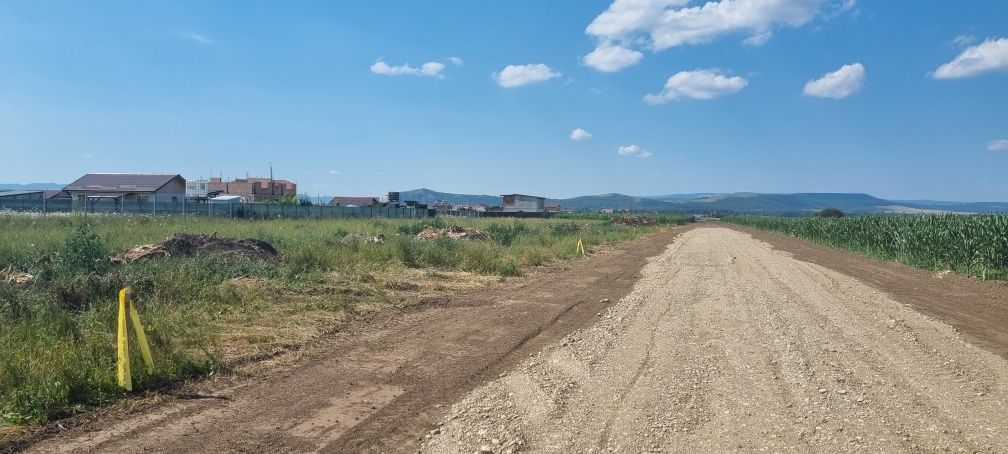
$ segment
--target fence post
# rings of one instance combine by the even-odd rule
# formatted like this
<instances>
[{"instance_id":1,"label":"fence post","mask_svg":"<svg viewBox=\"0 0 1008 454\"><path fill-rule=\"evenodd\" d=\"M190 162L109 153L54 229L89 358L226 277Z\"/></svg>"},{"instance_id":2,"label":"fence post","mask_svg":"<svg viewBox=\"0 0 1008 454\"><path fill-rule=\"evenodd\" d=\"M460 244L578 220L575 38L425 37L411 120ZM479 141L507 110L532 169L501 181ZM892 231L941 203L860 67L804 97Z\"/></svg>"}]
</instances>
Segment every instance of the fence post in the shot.
<instances>
[{"instance_id":1,"label":"fence post","mask_svg":"<svg viewBox=\"0 0 1008 454\"><path fill-rule=\"evenodd\" d=\"M156 217L157 211L157 197L156 193L157 192L153 193L153 213Z\"/></svg>"}]
</instances>

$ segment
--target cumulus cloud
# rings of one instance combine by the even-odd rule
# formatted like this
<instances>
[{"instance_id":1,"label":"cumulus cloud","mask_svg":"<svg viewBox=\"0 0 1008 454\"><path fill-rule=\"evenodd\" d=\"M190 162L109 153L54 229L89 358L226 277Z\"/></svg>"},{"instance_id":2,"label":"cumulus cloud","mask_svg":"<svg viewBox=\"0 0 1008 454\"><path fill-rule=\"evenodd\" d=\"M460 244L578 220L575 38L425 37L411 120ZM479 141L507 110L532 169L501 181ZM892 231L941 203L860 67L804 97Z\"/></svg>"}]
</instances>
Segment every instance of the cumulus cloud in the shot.
<instances>
[{"instance_id":1,"label":"cumulus cloud","mask_svg":"<svg viewBox=\"0 0 1008 454\"><path fill-rule=\"evenodd\" d=\"M740 34L746 37L743 42L748 45L762 45L772 38L774 29L785 26L798 27L811 22L817 15L828 12L833 15L854 10L855 1L819 0L712 0L690 7L691 0L614 0L605 11L598 15L586 28L586 33L598 39L597 49L585 57L598 53L604 54L606 49L616 46L631 52L631 47L640 47L658 51L678 46L710 42L724 35ZM641 59L637 56L634 64Z\"/></svg>"},{"instance_id":2,"label":"cumulus cloud","mask_svg":"<svg viewBox=\"0 0 1008 454\"><path fill-rule=\"evenodd\" d=\"M418 68L405 64L397 66L391 66L382 60L379 60L369 68L372 73L392 76L407 75L434 77L443 78L442 72L445 68L445 64L435 61L430 61L423 64Z\"/></svg>"},{"instance_id":3,"label":"cumulus cloud","mask_svg":"<svg viewBox=\"0 0 1008 454\"><path fill-rule=\"evenodd\" d=\"M457 57L449 57L449 61L454 65L459 66L463 64L463 60L461 58Z\"/></svg>"},{"instance_id":4,"label":"cumulus cloud","mask_svg":"<svg viewBox=\"0 0 1008 454\"><path fill-rule=\"evenodd\" d=\"M988 39L978 45L966 48L954 59L950 62L939 66L932 75L936 79L951 79L971 77L990 72L999 71L1008 71L1008 37L998 39Z\"/></svg>"},{"instance_id":5,"label":"cumulus cloud","mask_svg":"<svg viewBox=\"0 0 1008 454\"><path fill-rule=\"evenodd\" d=\"M843 65L840 69L826 74L819 79L811 80L805 84L803 94L807 96L819 97L835 99L841 99L849 96L857 92L863 87L865 80L865 69L863 65L859 63Z\"/></svg>"},{"instance_id":6,"label":"cumulus cloud","mask_svg":"<svg viewBox=\"0 0 1008 454\"><path fill-rule=\"evenodd\" d=\"M581 128L575 128L570 134L570 139L576 141L581 141L586 140L592 137L592 134L585 130Z\"/></svg>"},{"instance_id":7,"label":"cumulus cloud","mask_svg":"<svg viewBox=\"0 0 1008 454\"><path fill-rule=\"evenodd\" d=\"M618 45L606 44L597 48L593 51L583 57L582 61L587 65L599 71L606 72L615 72L627 67L637 64L644 56L641 52Z\"/></svg>"},{"instance_id":8,"label":"cumulus cloud","mask_svg":"<svg viewBox=\"0 0 1008 454\"><path fill-rule=\"evenodd\" d=\"M996 139L998 140L993 140L988 143L987 148L989 151L1008 152L1008 139Z\"/></svg>"},{"instance_id":9,"label":"cumulus cloud","mask_svg":"<svg viewBox=\"0 0 1008 454\"><path fill-rule=\"evenodd\" d=\"M711 69L687 71L679 72L671 76L666 82L663 90L659 93L646 95L643 100L649 104L662 104L679 99L683 97L702 100L708 100L737 92L748 86L748 81L740 76L727 76L717 70Z\"/></svg>"},{"instance_id":10,"label":"cumulus cloud","mask_svg":"<svg viewBox=\"0 0 1008 454\"><path fill-rule=\"evenodd\" d=\"M636 157L644 159L652 156L652 153L635 145L619 146L617 152L620 156L629 156Z\"/></svg>"},{"instance_id":11,"label":"cumulus cloud","mask_svg":"<svg viewBox=\"0 0 1008 454\"><path fill-rule=\"evenodd\" d=\"M509 65L499 72L492 75L500 87L511 88L545 81L562 76L561 74L544 64L526 64L524 65Z\"/></svg>"}]
</instances>

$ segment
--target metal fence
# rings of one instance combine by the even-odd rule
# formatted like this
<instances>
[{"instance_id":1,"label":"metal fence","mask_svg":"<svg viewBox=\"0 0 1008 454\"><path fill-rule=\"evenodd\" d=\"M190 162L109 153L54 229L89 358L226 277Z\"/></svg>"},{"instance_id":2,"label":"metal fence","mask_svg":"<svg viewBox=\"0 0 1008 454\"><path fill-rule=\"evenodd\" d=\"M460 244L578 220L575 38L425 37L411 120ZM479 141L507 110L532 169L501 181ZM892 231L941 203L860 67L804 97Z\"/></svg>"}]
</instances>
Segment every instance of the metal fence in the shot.
<instances>
[{"instance_id":1,"label":"metal fence","mask_svg":"<svg viewBox=\"0 0 1008 454\"><path fill-rule=\"evenodd\" d=\"M405 207L347 207L320 205L307 206L254 203L235 203L231 204L209 203L198 203L184 200L175 202L148 201L124 201L112 198L80 200L76 201L67 199L33 200L10 200L0 197L0 211L9 211L35 213L43 215L55 213L102 214L126 214L181 215L236 218L420 218L432 216L431 210Z\"/></svg>"}]
</instances>

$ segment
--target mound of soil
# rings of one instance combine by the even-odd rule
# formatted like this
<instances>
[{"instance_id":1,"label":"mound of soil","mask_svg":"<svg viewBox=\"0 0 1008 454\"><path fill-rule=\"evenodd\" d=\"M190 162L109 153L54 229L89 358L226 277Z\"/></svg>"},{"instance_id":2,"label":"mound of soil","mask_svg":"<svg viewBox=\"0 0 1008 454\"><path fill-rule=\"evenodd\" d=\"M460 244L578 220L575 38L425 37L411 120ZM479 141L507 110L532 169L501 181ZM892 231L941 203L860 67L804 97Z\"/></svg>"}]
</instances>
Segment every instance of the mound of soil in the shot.
<instances>
[{"instance_id":1,"label":"mound of soil","mask_svg":"<svg viewBox=\"0 0 1008 454\"><path fill-rule=\"evenodd\" d=\"M658 222L651 216L647 215L626 215L614 221L615 225L616 224L632 226L641 226L654 225Z\"/></svg>"},{"instance_id":2,"label":"mound of soil","mask_svg":"<svg viewBox=\"0 0 1008 454\"><path fill-rule=\"evenodd\" d=\"M440 229L429 227L417 234L415 238L422 239L433 239L448 238L454 240L470 239L471 240L485 240L489 239L488 235L483 232L476 229L469 229L459 226L451 226L447 228Z\"/></svg>"},{"instance_id":3,"label":"mound of soil","mask_svg":"<svg viewBox=\"0 0 1008 454\"><path fill-rule=\"evenodd\" d=\"M352 233L345 236L345 237L338 242L345 245L357 243L378 244L384 244L385 240L385 236L380 233L372 236L362 234Z\"/></svg>"},{"instance_id":4,"label":"mound of soil","mask_svg":"<svg viewBox=\"0 0 1008 454\"><path fill-rule=\"evenodd\" d=\"M187 256L199 254L237 255L256 260L275 262L280 261L280 254L273 246L264 241L253 239L243 239L221 238L211 235L196 235L181 233L173 235L163 242L155 244L137 246L111 258L112 263L123 263L158 257Z\"/></svg>"}]
</instances>

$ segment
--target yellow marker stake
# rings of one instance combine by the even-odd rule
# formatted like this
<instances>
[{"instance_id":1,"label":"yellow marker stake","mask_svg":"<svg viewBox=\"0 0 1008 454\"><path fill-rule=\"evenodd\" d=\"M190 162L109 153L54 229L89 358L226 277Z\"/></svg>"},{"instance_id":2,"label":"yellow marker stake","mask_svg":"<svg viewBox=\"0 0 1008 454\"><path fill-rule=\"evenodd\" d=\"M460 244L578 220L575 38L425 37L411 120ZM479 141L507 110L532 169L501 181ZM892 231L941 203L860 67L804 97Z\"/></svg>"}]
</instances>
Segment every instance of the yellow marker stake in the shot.
<instances>
[{"instance_id":1,"label":"yellow marker stake","mask_svg":"<svg viewBox=\"0 0 1008 454\"><path fill-rule=\"evenodd\" d=\"M127 310L137 336L137 340L141 351L141 355L147 367L148 374L153 374L153 364L152 357L144 329L130 297L130 288L125 288L120 291L119 298L118 331L118 385L131 392L132 386L128 342L128 335L126 325Z\"/></svg>"},{"instance_id":2,"label":"yellow marker stake","mask_svg":"<svg viewBox=\"0 0 1008 454\"><path fill-rule=\"evenodd\" d=\"M151 354L145 333L145 331L140 321L139 316L135 307L130 300L129 305L130 317L136 334L142 357L147 367L148 374L153 374L153 363Z\"/></svg>"},{"instance_id":3,"label":"yellow marker stake","mask_svg":"<svg viewBox=\"0 0 1008 454\"><path fill-rule=\"evenodd\" d=\"M577 251L575 252L581 252L583 257L587 256L584 248L583 243L581 239L579 239L577 246Z\"/></svg>"},{"instance_id":4,"label":"yellow marker stake","mask_svg":"<svg viewBox=\"0 0 1008 454\"><path fill-rule=\"evenodd\" d=\"M129 359L128 340L126 323L127 301L127 289L123 288L119 294L119 305L117 335L118 357L118 385L128 391L132 391L132 386Z\"/></svg>"}]
</instances>

